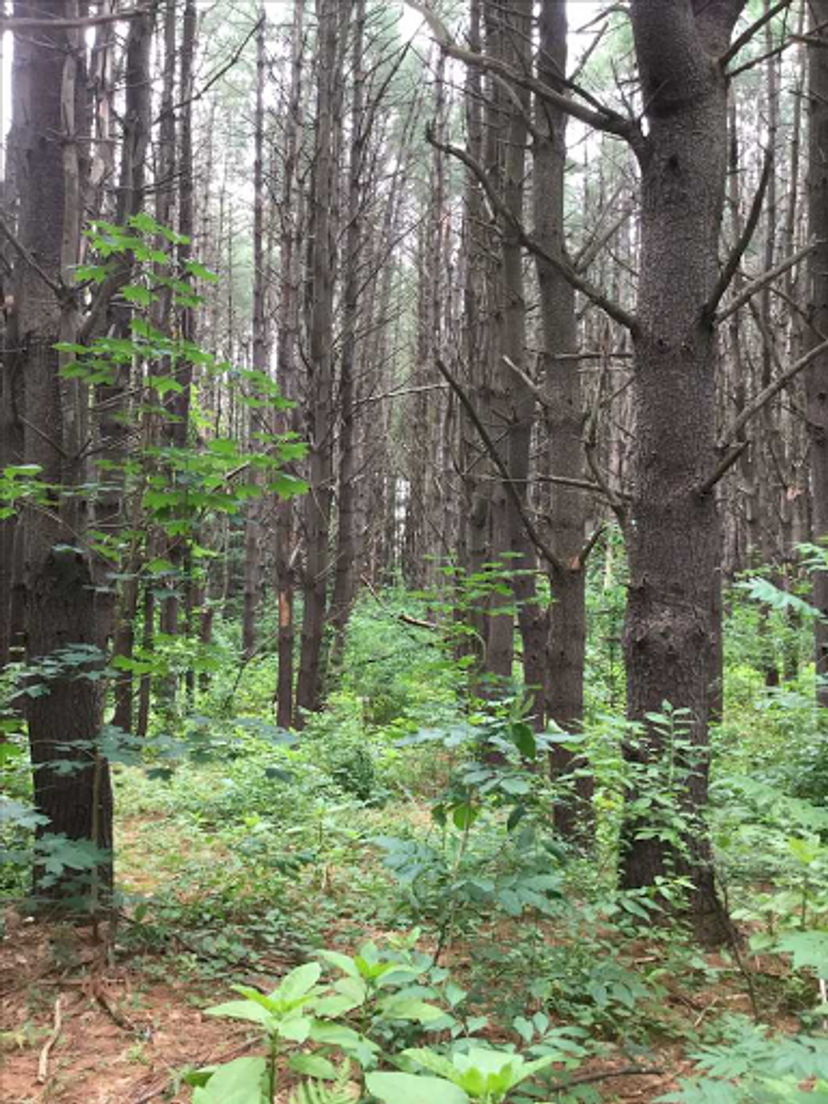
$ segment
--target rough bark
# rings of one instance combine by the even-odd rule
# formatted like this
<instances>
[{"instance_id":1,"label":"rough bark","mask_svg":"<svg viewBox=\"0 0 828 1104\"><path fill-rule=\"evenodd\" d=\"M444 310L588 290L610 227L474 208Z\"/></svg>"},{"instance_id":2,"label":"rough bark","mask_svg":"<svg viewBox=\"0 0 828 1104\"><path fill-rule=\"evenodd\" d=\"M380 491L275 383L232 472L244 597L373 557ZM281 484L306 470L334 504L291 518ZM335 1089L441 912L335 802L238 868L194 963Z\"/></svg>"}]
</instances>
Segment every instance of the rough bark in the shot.
<instances>
[{"instance_id":1,"label":"rough bark","mask_svg":"<svg viewBox=\"0 0 828 1104\"><path fill-rule=\"evenodd\" d=\"M56 488L51 508L28 511L25 521L25 618L28 661L36 666L46 659L55 662L50 671L34 671L32 681L46 691L28 700L27 711L36 807L50 819L39 835L64 833L71 840L90 840L107 853L97 869L98 891L105 891L111 884L112 803L107 764L96 750L101 721L101 699L97 683L86 677L95 660L76 666L71 661L95 642L96 622L91 568L76 527L82 515L79 504L63 510L57 491L77 471L67 447L78 434L77 413L65 410L55 342L67 338L76 316L70 297L59 297L46 285L41 272L55 284L71 284L70 264L77 262L79 250L79 210L74 208L81 184L78 170L75 98L78 80L77 32L45 28L35 36L17 35L13 76L13 147L20 187L19 240L30 256L36 255L40 273L24 260L17 262L16 295L26 405L25 459L41 468L41 478ZM35 866L34 892L65 900L78 894L72 870L65 870L50 887L44 884L44 868ZM57 18L72 18L78 11L72 0L57 0L37 6L17 1L13 13L21 18L47 12ZM75 768L66 774L50 766L56 758L72 760Z\"/></svg>"},{"instance_id":2,"label":"rough bark","mask_svg":"<svg viewBox=\"0 0 828 1104\"><path fill-rule=\"evenodd\" d=\"M823 36L824 45L813 44L809 49L809 156L808 201L810 234L817 247L811 255L810 323L823 335L828 333L828 47L828 37L824 29L828 19L828 0L810 0L812 34ZM822 353L807 371L805 377L809 434L812 505L812 539L816 542L824 541L828 535L828 354ZM822 612L822 621L815 621L816 694L819 705L828 707L828 571L818 571L813 576L813 604ZM812 344L818 344L821 338L813 335Z\"/></svg>"},{"instance_id":3,"label":"rough bark","mask_svg":"<svg viewBox=\"0 0 828 1104\"><path fill-rule=\"evenodd\" d=\"M277 378L282 394L289 399L296 398L299 350L300 238L302 231L303 207L297 185L304 102L302 85L304 18L304 0L296 0L291 33L291 73L286 116L285 144L280 205L281 212L280 243L279 313L277 319ZM293 719L293 684L295 628L294 613L294 584L295 508L293 502L286 500L277 504L275 531L275 577L278 606L278 670L276 694L277 724L290 729ZM295 427L292 418L283 412L277 415L276 430L283 432Z\"/></svg>"},{"instance_id":4,"label":"rough bark","mask_svg":"<svg viewBox=\"0 0 828 1104\"><path fill-rule=\"evenodd\" d=\"M339 438L339 464L337 488L337 525L336 560L330 618L333 629L332 666L336 669L342 665L345 632L355 594L358 562L357 507L357 443L355 433L355 386L364 227L364 157L368 132L364 116L365 98L364 46L366 13L364 0L355 0L351 52L352 87L350 148L349 153L345 252L343 280L343 337L338 398Z\"/></svg>"},{"instance_id":5,"label":"rough bark","mask_svg":"<svg viewBox=\"0 0 828 1104\"><path fill-rule=\"evenodd\" d=\"M631 14L649 132L638 146L641 175L641 248L633 391L636 435L626 532L630 577L625 634L629 718L645 726L642 741L633 741L627 751L633 761L656 762L666 751L664 734L646 715L662 711L664 701L688 712L687 734L698 763L685 762L686 782L684 847L677 851L666 839L640 832L642 821L628 818L622 840L621 881L626 888L652 886L661 875L687 873L693 886L690 907L696 930L705 939L723 938L727 922L716 894L708 838L697 822L707 798L708 721L721 676L720 531L715 495L698 490L716 463L716 336L706 304L718 284L718 249L727 162L727 82L717 59L726 48L742 4L720 0L704 4L687 0L633 0Z\"/></svg>"},{"instance_id":6,"label":"rough bark","mask_svg":"<svg viewBox=\"0 0 828 1104\"><path fill-rule=\"evenodd\" d=\"M549 614L547 653L546 706L549 718L566 731L578 731L583 719L583 689L586 634L585 565L580 561L585 537L587 502L583 491L553 483L549 493L549 542L558 563L549 567L552 604ZM536 264L539 290L542 333L541 363L545 390L546 466L550 474L575 479L584 478L583 423L580 364L576 357L577 343L574 289L556 267L538 257ZM567 260L564 226L564 199L566 156L566 113L540 100L535 109L536 137L533 162L534 236L551 256ZM567 72L567 7L558 0L546 0L541 6L538 77L552 88L562 88L561 77ZM571 837L580 827L589 831L591 783L585 776L578 783L579 809L563 801L555 807L555 824L562 833ZM553 775L568 774L575 764L572 755L559 745L552 755Z\"/></svg>"},{"instance_id":7,"label":"rough bark","mask_svg":"<svg viewBox=\"0 0 828 1104\"><path fill-rule=\"evenodd\" d=\"M256 36L256 78L254 139L253 295L252 340L252 365L255 371L263 372L267 371L267 323L265 305L267 282L265 250L264 203L264 97L266 63L265 52L266 18L262 11ZM261 524L261 503L254 497L247 504L245 522L242 641L243 656L249 661L256 651L256 618L260 585L262 537ZM250 409L248 430L249 448L254 449L253 435L256 427L256 411ZM253 468L248 481L255 486L257 474Z\"/></svg>"},{"instance_id":8,"label":"rough bark","mask_svg":"<svg viewBox=\"0 0 828 1104\"><path fill-rule=\"evenodd\" d=\"M305 560L303 586L304 606L300 663L296 699L297 706L306 711L316 711L321 707L323 675L322 653L327 611L327 595L331 560L329 547L333 469L332 423L334 362L334 288L337 228L334 208L337 196L335 155L341 121L338 108L341 55L337 43L338 5L332 0L322 0L318 12L317 103L309 268L307 421L310 452L309 485L304 514Z\"/></svg>"}]
</instances>

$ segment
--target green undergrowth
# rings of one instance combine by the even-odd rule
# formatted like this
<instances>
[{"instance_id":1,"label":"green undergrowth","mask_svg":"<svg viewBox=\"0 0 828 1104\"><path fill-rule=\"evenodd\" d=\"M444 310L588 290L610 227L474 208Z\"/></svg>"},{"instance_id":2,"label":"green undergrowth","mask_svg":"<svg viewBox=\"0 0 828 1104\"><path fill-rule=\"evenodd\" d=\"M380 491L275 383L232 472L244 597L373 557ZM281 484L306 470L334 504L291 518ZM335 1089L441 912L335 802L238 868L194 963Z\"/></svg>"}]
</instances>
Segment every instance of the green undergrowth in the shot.
<instances>
[{"instance_id":1,"label":"green undergrowth","mask_svg":"<svg viewBox=\"0 0 828 1104\"><path fill-rule=\"evenodd\" d=\"M621 745L638 737L622 717L617 660L621 582L609 575L593 585L590 599L597 612L589 645L589 713L583 734L533 733L519 689L486 703L467 699L468 674L438 633L398 621L402 609L429 621L428 602L395 592L357 606L341 672L331 674L328 708L294 733L272 723L275 662L267 649L244 666L234 662L237 625L217 624L214 662L193 701L154 715L148 738L113 760L120 920L114 945L151 978L173 974L212 986L223 1004L231 983L253 972L275 978L324 951L351 957L369 940L366 964L398 962L407 1000L434 1005L444 1018L380 1015L359 986L341 985L350 973L313 981L304 1023L285 1041L275 1021L250 1013L263 1030L264 1054L254 1062L196 1077L193 1100L212 1101L238 1076L267 1093L282 1076L299 1102L359 1099L445 1102L612 1099L613 1083L597 1076L602 1069L664 1070L680 1052L694 1062L690 1075L664 1098L692 1104L796 1100L821 1099L826 1016L817 979L828 976L828 815L824 744L807 665L780 687L765 686L766 646L757 646L750 598L736 591L729 617L724 717L714 734L709 818L718 877L744 942L713 955L701 952L669 914L686 890L680 879L665 879L653 892L619 893L615 881L620 821L627 787L634 782L652 829L678 842L689 830L673 763L687 752L683 713L666 706L655 719L670 752L663 763L632 775ZM577 801L573 776L551 783L544 765L555 742L564 742L596 780L593 802L577 815L596 824L591 848L562 840L552 827L555 805ZM10 726L2 762L7 792L24 808L28 796L19 738ZM23 854L32 827L18 821L3 837ZM25 863L3 873L13 894L25 892ZM332 1033L318 1019L357 1033L363 1041Z\"/></svg>"}]
</instances>

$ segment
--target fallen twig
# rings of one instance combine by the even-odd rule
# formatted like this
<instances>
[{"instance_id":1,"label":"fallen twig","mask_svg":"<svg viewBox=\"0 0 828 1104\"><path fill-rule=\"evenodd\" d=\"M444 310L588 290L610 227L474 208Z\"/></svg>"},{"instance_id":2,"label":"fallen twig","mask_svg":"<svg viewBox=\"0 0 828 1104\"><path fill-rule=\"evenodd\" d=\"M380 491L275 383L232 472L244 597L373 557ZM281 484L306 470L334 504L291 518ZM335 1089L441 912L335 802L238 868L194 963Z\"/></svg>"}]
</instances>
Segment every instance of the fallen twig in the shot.
<instances>
[{"instance_id":1,"label":"fallen twig","mask_svg":"<svg viewBox=\"0 0 828 1104\"><path fill-rule=\"evenodd\" d=\"M61 996L59 994L55 1001L54 1010L54 1021L53 1030L44 1044L39 1056L37 1081L41 1084L46 1083L48 1076L48 1064L50 1052L57 1040L61 1032L62 1024Z\"/></svg>"}]
</instances>

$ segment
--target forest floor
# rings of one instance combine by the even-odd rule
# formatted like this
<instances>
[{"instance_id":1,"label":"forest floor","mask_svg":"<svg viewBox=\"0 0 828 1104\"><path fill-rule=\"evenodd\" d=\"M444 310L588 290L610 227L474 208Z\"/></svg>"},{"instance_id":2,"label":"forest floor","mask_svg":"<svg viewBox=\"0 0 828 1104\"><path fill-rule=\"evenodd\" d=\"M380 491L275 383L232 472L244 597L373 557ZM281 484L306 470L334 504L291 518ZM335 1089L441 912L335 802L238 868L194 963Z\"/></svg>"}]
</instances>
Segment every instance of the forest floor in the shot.
<instances>
[{"instance_id":1,"label":"forest floor","mask_svg":"<svg viewBox=\"0 0 828 1104\"><path fill-rule=\"evenodd\" d=\"M145 1104L164 1101L179 1104L189 1101L191 1089L181 1085L181 1072L256 1052L261 1037L247 1025L212 1019L200 1010L229 993L229 986L212 979L176 978L174 964L169 970L162 956L140 962L108 961L106 941L96 941L90 929L75 929L17 919L12 920L0 950L0 1023L4 1024L5 1052L0 1058L0 1099L5 1104ZM606 1101L651 1101L676 1088L676 1077L688 1074L692 1067L678 1043L664 1039L641 1068L654 1071L640 1076L622 1055L587 1061L578 1072L578 1079L599 1078ZM685 997L677 987L671 1002L674 1011L699 1024L709 1009L720 1010L723 1001L734 1011L750 1012L745 994L712 991ZM277 974L242 977L245 982L277 983ZM462 963L462 947L454 955ZM285 961L285 970L297 963Z\"/></svg>"},{"instance_id":2,"label":"forest floor","mask_svg":"<svg viewBox=\"0 0 828 1104\"><path fill-rule=\"evenodd\" d=\"M257 985L266 991L311 952L287 938L244 964L211 959L204 946L191 947L185 933L172 933L160 948L130 946L128 920L117 933L24 918L9 909L0 950L0 1099L5 1104L142 1104L189 1101L191 1090L181 1082L182 1072L261 1050L260 1035L249 1025L204 1016L203 1009L229 996L231 982ZM691 1035L709 1015L725 1011L751 1014L749 996L732 971L724 985L688 988L680 976L664 977L666 1000L661 1011L672 1024L670 1031L648 1043L646 1056L618 1048L600 1057L588 1057L577 1071L577 1081L598 1086L603 1101L653 1101L676 1088L676 1078L692 1071L680 1036ZM166 824L156 816L130 818L121 826L121 877L132 893L177 892L182 907L192 908L199 893L163 856L149 858L148 841L181 839L175 821ZM346 947L358 929L360 938L383 939L382 926L331 917L316 937L321 944ZM190 863L221 865L229 858L222 846L207 839L196 855L194 837L180 850ZM451 946L445 963L463 984L471 968L469 946L460 938ZM636 959L652 970L664 953L664 943L639 941L634 948ZM487 938L506 948L517 936L517 921L500 921ZM337 872L328 870L318 888L329 893ZM555 941L554 923L543 920L544 938ZM706 961L712 971L723 969L721 959L707 954ZM503 1041L494 1030L491 1042Z\"/></svg>"}]
</instances>

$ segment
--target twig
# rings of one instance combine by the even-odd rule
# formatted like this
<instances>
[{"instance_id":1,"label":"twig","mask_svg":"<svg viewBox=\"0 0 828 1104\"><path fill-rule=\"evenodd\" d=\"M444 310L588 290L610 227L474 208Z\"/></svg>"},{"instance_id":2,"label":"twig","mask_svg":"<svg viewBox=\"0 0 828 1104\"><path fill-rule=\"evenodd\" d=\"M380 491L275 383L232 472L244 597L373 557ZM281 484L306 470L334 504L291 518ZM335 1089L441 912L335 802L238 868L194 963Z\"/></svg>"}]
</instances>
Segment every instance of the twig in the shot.
<instances>
[{"instance_id":1,"label":"twig","mask_svg":"<svg viewBox=\"0 0 828 1104\"><path fill-rule=\"evenodd\" d=\"M66 298L67 290L62 284L55 281L45 272L32 255L13 233L8 226L4 219L0 215L0 231L24 261L52 291L61 302Z\"/></svg>"},{"instance_id":2,"label":"twig","mask_svg":"<svg viewBox=\"0 0 828 1104\"><path fill-rule=\"evenodd\" d=\"M727 259L715 287L703 309L703 316L707 321L712 322L719 304L737 273L742 258L750 243L759 221L764 200L774 166L774 150L770 145L765 152L764 164L758 187L754 197L749 216L738 240Z\"/></svg>"},{"instance_id":3,"label":"twig","mask_svg":"<svg viewBox=\"0 0 828 1104\"><path fill-rule=\"evenodd\" d=\"M508 469L469 397L451 373L440 357L436 357L436 366L457 396L476 429L488 453L502 477L505 488L513 502L529 539L539 553L556 571L565 572L565 567L552 550L545 544L525 510L524 504L512 480L511 474Z\"/></svg>"},{"instance_id":4,"label":"twig","mask_svg":"<svg viewBox=\"0 0 828 1104\"><path fill-rule=\"evenodd\" d=\"M387 605L379 595L367 576L363 575L361 579L363 583L380 606L387 612L397 620L404 624L414 627L427 629L431 631L440 631L440 627L438 624L414 617L403 612L399 613L395 613L388 609Z\"/></svg>"},{"instance_id":5,"label":"twig","mask_svg":"<svg viewBox=\"0 0 828 1104\"><path fill-rule=\"evenodd\" d=\"M552 1086L552 1092L560 1092L574 1085L588 1084L602 1081L609 1078L629 1076L663 1076L665 1071L658 1067L649 1067L632 1066L619 1069L579 1075L575 1075L559 1082Z\"/></svg>"},{"instance_id":6,"label":"twig","mask_svg":"<svg viewBox=\"0 0 828 1104\"><path fill-rule=\"evenodd\" d=\"M756 294L769 284L808 256L816 247L816 243L810 243L777 265L763 273L744 287L742 291L724 308L717 312L713 321L718 325L742 307Z\"/></svg>"},{"instance_id":7,"label":"twig","mask_svg":"<svg viewBox=\"0 0 828 1104\"><path fill-rule=\"evenodd\" d=\"M110 1003L108 998L105 993L101 990L97 984L93 983L92 993L96 1002L101 1008L118 1027L127 1032L134 1033L139 1030L138 1026L131 1021L115 1007Z\"/></svg>"},{"instance_id":8,"label":"twig","mask_svg":"<svg viewBox=\"0 0 828 1104\"><path fill-rule=\"evenodd\" d=\"M585 565L588 558L601 536L603 535L605 528L605 524L598 524L590 536L587 540L576 558L575 565L578 570L582 570Z\"/></svg>"},{"instance_id":9,"label":"twig","mask_svg":"<svg viewBox=\"0 0 828 1104\"><path fill-rule=\"evenodd\" d=\"M45 1084L48 1078L48 1064L50 1052L60 1035L62 1027L61 995L58 995L55 1001L54 1010L54 1023L53 1030L44 1044L39 1056L37 1080L39 1084Z\"/></svg>"},{"instance_id":10,"label":"twig","mask_svg":"<svg viewBox=\"0 0 828 1104\"><path fill-rule=\"evenodd\" d=\"M550 253L534 238L527 233L521 222L509 208L492 184L483 166L465 150L452 144L440 142L433 133L431 126L426 128L426 140L436 149L460 160L480 182L495 212L502 221L511 227L523 247L556 270L577 290L617 322L635 335L639 329L637 319L619 304L610 299L588 281L577 274L570 264Z\"/></svg>"},{"instance_id":11,"label":"twig","mask_svg":"<svg viewBox=\"0 0 828 1104\"><path fill-rule=\"evenodd\" d=\"M719 60L720 68L725 69L728 63L740 52L742 48L750 42L761 29L781 11L790 6L792 0L781 0L766 11L737 38L733 42Z\"/></svg>"},{"instance_id":12,"label":"twig","mask_svg":"<svg viewBox=\"0 0 828 1104\"><path fill-rule=\"evenodd\" d=\"M708 494L724 476L742 455L750 442L746 440L739 443L724 456L714 471L698 488L698 493L702 495Z\"/></svg>"},{"instance_id":13,"label":"twig","mask_svg":"<svg viewBox=\"0 0 828 1104\"><path fill-rule=\"evenodd\" d=\"M796 362L785 372L761 391L743 410L724 434L719 447L725 447L734 441L748 422L780 391L798 374L806 368L819 356L828 350L828 339L824 339Z\"/></svg>"},{"instance_id":14,"label":"twig","mask_svg":"<svg viewBox=\"0 0 828 1104\"><path fill-rule=\"evenodd\" d=\"M74 18L53 19L30 17L11 17L0 14L0 34L4 31L15 31L42 29L84 29L115 22L126 21L142 17L150 13L148 9L131 9L112 13Z\"/></svg>"}]
</instances>

